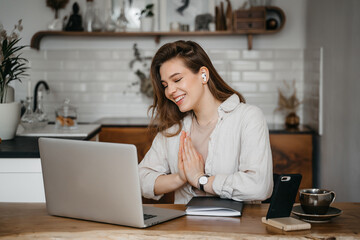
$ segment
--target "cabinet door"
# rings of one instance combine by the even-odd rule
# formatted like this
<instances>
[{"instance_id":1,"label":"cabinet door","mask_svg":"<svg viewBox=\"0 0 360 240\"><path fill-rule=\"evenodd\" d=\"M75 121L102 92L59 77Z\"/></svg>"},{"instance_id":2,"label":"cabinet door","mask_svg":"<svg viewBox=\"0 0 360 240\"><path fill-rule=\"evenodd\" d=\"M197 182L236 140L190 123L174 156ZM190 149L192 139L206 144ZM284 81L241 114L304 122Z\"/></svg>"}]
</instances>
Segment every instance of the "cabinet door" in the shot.
<instances>
[{"instance_id":1,"label":"cabinet door","mask_svg":"<svg viewBox=\"0 0 360 240\"><path fill-rule=\"evenodd\" d=\"M138 154L138 161L140 162L144 157L148 150L150 149L154 136L151 135L147 127L103 127L99 135L99 141L103 142L124 143L133 144L136 146Z\"/></svg>"},{"instance_id":2,"label":"cabinet door","mask_svg":"<svg viewBox=\"0 0 360 240\"><path fill-rule=\"evenodd\" d=\"M147 152L150 148L155 135L150 132L147 127L103 127L99 135L99 141L103 142L124 143L133 144L137 147L138 161L140 162L144 157ZM168 193L163 196L159 201L143 198L143 204L164 203L174 203L174 193Z\"/></svg>"},{"instance_id":3,"label":"cabinet door","mask_svg":"<svg viewBox=\"0 0 360 240\"><path fill-rule=\"evenodd\" d=\"M270 134L270 141L271 145L273 160L273 167L274 173L283 174L299 173L302 174L302 178L301 183L299 189L304 188L311 188L313 180L312 169L312 154L313 150L312 143L312 134Z\"/></svg>"}]
</instances>

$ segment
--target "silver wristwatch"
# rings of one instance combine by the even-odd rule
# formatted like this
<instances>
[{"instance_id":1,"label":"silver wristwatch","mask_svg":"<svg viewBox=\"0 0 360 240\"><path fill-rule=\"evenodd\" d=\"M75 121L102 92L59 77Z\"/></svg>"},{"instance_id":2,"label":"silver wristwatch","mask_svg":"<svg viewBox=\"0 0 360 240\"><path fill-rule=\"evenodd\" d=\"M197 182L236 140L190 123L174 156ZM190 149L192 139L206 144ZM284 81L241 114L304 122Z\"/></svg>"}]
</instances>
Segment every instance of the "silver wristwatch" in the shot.
<instances>
[{"instance_id":1,"label":"silver wristwatch","mask_svg":"<svg viewBox=\"0 0 360 240\"><path fill-rule=\"evenodd\" d=\"M210 176L206 174L205 174L199 178L198 181L199 185L199 189L202 191L204 191L204 184L205 186L208 182L208 179Z\"/></svg>"}]
</instances>

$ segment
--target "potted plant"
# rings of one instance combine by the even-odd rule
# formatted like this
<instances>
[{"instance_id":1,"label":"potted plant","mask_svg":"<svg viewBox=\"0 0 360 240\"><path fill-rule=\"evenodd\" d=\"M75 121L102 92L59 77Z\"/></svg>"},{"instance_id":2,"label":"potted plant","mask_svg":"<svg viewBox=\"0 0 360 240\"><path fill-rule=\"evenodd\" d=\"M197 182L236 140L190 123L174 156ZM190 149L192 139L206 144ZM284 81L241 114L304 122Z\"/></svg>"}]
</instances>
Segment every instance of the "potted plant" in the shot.
<instances>
[{"instance_id":1,"label":"potted plant","mask_svg":"<svg viewBox=\"0 0 360 240\"><path fill-rule=\"evenodd\" d=\"M284 81L284 86L285 88L280 89L279 87L278 91L279 93L278 104L278 108L274 111L281 110L286 112L285 125L288 128L296 128L299 126L300 120L299 116L297 114L297 110L301 103L297 97L296 93L295 80L294 80L291 87L287 82Z\"/></svg>"},{"instance_id":2,"label":"potted plant","mask_svg":"<svg viewBox=\"0 0 360 240\"><path fill-rule=\"evenodd\" d=\"M18 42L20 41L19 34L22 30L21 20L19 20L9 36L1 23L0 24L0 138L4 140L11 139L15 136L16 131L20 118L20 103L14 101L13 89L9 85L9 83L15 80L21 81L21 77L28 74L25 73L28 68L25 63L29 62L25 58L21 57L21 53L18 52L27 46L17 46Z\"/></svg>"},{"instance_id":3,"label":"potted plant","mask_svg":"<svg viewBox=\"0 0 360 240\"><path fill-rule=\"evenodd\" d=\"M149 4L141 11L140 15L140 19L141 31L145 32L149 32L154 31L154 15L153 10L154 4Z\"/></svg>"}]
</instances>

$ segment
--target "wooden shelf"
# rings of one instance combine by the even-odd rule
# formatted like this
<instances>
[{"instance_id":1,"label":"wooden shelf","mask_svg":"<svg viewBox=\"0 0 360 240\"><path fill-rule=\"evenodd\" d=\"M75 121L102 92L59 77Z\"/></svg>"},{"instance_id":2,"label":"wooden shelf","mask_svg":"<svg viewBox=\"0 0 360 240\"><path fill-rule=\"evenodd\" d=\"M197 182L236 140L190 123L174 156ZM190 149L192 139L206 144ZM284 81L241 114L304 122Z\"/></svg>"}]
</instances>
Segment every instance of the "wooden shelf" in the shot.
<instances>
[{"instance_id":1,"label":"wooden shelf","mask_svg":"<svg viewBox=\"0 0 360 240\"><path fill-rule=\"evenodd\" d=\"M39 50L41 41L45 37L49 36L70 37L154 37L156 43L159 43L161 37L178 36L178 37L201 36L226 36L243 35L247 35L248 43L248 50L252 49L252 39L253 35L264 34L273 34L279 32L283 27L285 23L285 15L283 11L279 8L275 7L261 7L265 14L260 20L265 22L266 12L272 11L276 11L280 15L281 21L281 25L277 29L273 30L250 28L241 29L241 27L236 29L236 31L218 31L212 32L208 31L186 32L78 32L56 31L40 31L34 34L31 40L30 47ZM249 17L241 17L236 19L239 22L249 22ZM258 21L258 19L250 17L250 21Z\"/></svg>"},{"instance_id":2,"label":"wooden shelf","mask_svg":"<svg viewBox=\"0 0 360 240\"><path fill-rule=\"evenodd\" d=\"M205 32L201 31L197 32L77 32L55 31L39 31L32 36L30 47L39 50L41 41L45 37L51 36L68 37L154 37L156 43L159 43L161 37L172 36L181 36L185 37L190 36L229 36L233 35L256 34L263 34L263 31L247 31L237 32L227 31Z\"/></svg>"}]
</instances>

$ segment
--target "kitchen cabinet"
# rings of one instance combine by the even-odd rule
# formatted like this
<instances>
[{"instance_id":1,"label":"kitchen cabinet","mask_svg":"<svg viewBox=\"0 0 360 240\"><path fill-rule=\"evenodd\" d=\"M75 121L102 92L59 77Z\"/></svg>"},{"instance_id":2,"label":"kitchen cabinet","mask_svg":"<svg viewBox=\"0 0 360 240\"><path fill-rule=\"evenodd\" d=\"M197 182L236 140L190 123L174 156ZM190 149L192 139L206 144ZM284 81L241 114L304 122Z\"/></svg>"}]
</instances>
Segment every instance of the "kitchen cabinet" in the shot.
<instances>
[{"instance_id":1,"label":"kitchen cabinet","mask_svg":"<svg viewBox=\"0 0 360 240\"><path fill-rule=\"evenodd\" d=\"M45 202L45 195L44 191L42 174L41 163L40 158L0 158L0 202Z\"/></svg>"},{"instance_id":2,"label":"kitchen cabinet","mask_svg":"<svg viewBox=\"0 0 360 240\"><path fill-rule=\"evenodd\" d=\"M270 134L270 141L273 159L273 169L274 173L281 174L291 174L298 173L302 174L302 178L301 183L299 189L304 188L311 188L313 185L313 134L294 134Z\"/></svg>"},{"instance_id":3,"label":"kitchen cabinet","mask_svg":"<svg viewBox=\"0 0 360 240\"><path fill-rule=\"evenodd\" d=\"M156 43L159 43L161 37L182 37L203 36L203 37L216 36L247 35L248 43L248 50L252 49L252 39L254 34L258 35L261 34L273 34L279 32L284 27L286 18L284 12L280 8L272 6L266 7L258 7L248 10L238 10L233 12L234 20L234 27L232 30L222 31L216 31L212 32L208 31L178 32L77 32L55 31L39 31L33 35L30 46L35 49L39 50L41 41L45 37L49 36L66 37L122 37L120 38L129 37L154 37ZM275 14L276 14L278 22L277 26L272 29L266 29L266 22ZM256 14L260 12L264 14Z\"/></svg>"},{"instance_id":4,"label":"kitchen cabinet","mask_svg":"<svg viewBox=\"0 0 360 240\"><path fill-rule=\"evenodd\" d=\"M285 174L298 173L302 174L302 180L299 188L311 188L313 185L313 172L312 168L313 162L313 134L309 129L302 130L288 131L283 129L272 131L270 127L270 141L273 159L273 172L279 174ZM99 137L99 141L108 142L126 143L135 144L138 149L138 158L140 162L151 146L152 139L154 138L154 134L151 134L146 127L125 127L102 127ZM173 203L173 194L166 194L163 198L158 201L143 199L144 203Z\"/></svg>"}]
</instances>

